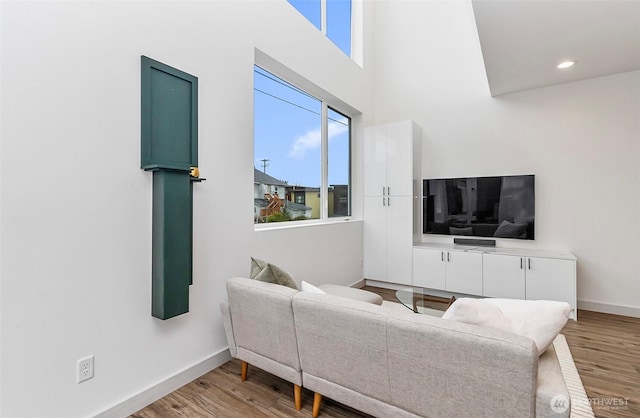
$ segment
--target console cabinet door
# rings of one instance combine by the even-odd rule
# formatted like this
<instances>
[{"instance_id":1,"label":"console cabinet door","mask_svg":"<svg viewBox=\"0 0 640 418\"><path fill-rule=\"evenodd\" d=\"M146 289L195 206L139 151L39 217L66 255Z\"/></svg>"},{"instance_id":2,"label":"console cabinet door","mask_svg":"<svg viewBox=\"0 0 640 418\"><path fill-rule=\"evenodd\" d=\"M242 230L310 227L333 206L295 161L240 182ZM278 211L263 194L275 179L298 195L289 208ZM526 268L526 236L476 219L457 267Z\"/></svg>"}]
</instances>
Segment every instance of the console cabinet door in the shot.
<instances>
[{"instance_id":1,"label":"console cabinet door","mask_svg":"<svg viewBox=\"0 0 640 418\"><path fill-rule=\"evenodd\" d=\"M482 295L488 297L508 298L519 299L525 299L525 257L520 256L508 255L483 254L483 290Z\"/></svg>"},{"instance_id":2,"label":"console cabinet door","mask_svg":"<svg viewBox=\"0 0 640 418\"><path fill-rule=\"evenodd\" d=\"M476 295L482 295L482 253L455 251L445 251L446 273L446 290L448 291Z\"/></svg>"},{"instance_id":3,"label":"console cabinet door","mask_svg":"<svg viewBox=\"0 0 640 418\"><path fill-rule=\"evenodd\" d=\"M446 251L433 249L413 247L413 285L415 286L433 289L445 290L445 257Z\"/></svg>"},{"instance_id":4,"label":"console cabinet door","mask_svg":"<svg viewBox=\"0 0 640 418\"><path fill-rule=\"evenodd\" d=\"M575 260L531 257L526 257L526 300L551 300L568 302L573 309L572 316L575 320L576 310L576 292L575 285L576 269L576 264Z\"/></svg>"}]
</instances>

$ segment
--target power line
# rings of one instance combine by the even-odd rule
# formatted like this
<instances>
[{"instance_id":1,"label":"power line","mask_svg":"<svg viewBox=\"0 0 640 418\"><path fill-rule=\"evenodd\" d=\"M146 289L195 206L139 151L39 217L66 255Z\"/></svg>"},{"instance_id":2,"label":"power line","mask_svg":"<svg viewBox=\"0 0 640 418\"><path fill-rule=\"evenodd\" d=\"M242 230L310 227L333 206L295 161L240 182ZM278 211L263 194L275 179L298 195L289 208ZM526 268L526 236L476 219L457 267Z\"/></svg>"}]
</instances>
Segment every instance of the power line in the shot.
<instances>
[{"instance_id":1,"label":"power line","mask_svg":"<svg viewBox=\"0 0 640 418\"><path fill-rule=\"evenodd\" d=\"M317 115L321 117L321 113L318 112L307 108L301 105L292 102L280 97L264 91L260 89L256 88L253 89L258 92L259 92L276 99L304 110ZM346 123L329 117L327 119L343 125L347 127L350 125Z\"/></svg>"},{"instance_id":2,"label":"power line","mask_svg":"<svg viewBox=\"0 0 640 418\"><path fill-rule=\"evenodd\" d=\"M306 92L294 86L275 76L258 66L254 66L254 73L260 75L281 85L315 100L321 102L320 100ZM320 116L321 114L313 110L307 108L301 105L294 103L283 98L254 87L254 90L262 93L269 96L307 111ZM328 119L335 122L343 125L349 128L349 124L343 122L332 118L328 116ZM262 71L258 71L258 69Z\"/></svg>"},{"instance_id":3,"label":"power line","mask_svg":"<svg viewBox=\"0 0 640 418\"><path fill-rule=\"evenodd\" d=\"M259 67L255 67L265 72L258 71L254 69L254 73L258 74L277 83L304 95L317 101L321 101L319 99L304 91L269 73L265 70Z\"/></svg>"}]
</instances>

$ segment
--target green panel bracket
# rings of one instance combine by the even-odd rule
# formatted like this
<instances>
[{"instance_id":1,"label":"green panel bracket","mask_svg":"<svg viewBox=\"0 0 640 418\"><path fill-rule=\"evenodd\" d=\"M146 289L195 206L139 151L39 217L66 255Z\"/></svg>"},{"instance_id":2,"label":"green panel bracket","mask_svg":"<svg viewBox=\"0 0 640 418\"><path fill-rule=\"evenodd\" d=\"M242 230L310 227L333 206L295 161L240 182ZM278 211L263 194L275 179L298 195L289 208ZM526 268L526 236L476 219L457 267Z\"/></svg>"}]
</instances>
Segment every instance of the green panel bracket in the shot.
<instances>
[{"instance_id":1,"label":"green panel bracket","mask_svg":"<svg viewBox=\"0 0 640 418\"><path fill-rule=\"evenodd\" d=\"M152 172L153 178L152 259L152 316L162 319L168 319L189 312L189 287L192 283L193 183L205 180L199 178L198 159L198 81L196 77L147 57L141 56L141 169Z\"/></svg>"}]
</instances>

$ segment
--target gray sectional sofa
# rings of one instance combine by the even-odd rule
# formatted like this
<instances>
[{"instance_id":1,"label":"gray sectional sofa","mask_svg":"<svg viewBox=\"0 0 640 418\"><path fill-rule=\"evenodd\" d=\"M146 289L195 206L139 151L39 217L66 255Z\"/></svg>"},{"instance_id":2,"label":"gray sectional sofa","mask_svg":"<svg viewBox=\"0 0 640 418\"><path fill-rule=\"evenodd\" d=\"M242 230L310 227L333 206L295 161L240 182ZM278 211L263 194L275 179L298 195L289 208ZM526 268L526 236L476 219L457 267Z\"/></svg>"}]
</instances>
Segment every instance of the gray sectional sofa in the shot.
<instances>
[{"instance_id":1,"label":"gray sectional sofa","mask_svg":"<svg viewBox=\"0 0 640 418\"><path fill-rule=\"evenodd\" d=\"M297 406L300 410L300 385L315 392L313 415L318 416L322 395L377 417L441 417L462 416L485 417L568 417L569 410L554 412L554 398L570 399L553 346L539 357L534 342L528 338L492 329L442 319L332 295L302 292L282 286L243 278L232 278L227 283L228 301L221 305L231 355L293 383Z\"/></svg>"}]
</instances>

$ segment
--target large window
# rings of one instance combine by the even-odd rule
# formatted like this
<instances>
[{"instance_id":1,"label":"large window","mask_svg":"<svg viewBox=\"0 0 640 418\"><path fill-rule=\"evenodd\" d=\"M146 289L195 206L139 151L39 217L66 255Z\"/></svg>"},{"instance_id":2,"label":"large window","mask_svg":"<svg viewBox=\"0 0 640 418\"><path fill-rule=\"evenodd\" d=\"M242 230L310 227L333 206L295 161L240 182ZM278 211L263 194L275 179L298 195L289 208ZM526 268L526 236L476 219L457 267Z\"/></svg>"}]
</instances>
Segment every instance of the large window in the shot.
<instances>
[{"instance_id":1,"label":"large window","mask_svg":"<svg viewBox=\"0 0 640 418\"><path fill-rule=\"evenodd\" d=\"M350 118L332 108L326 103L255 65L254 72L254 222L262 223L350 216Z\"/></svg>"},{"instance_id":2,"label":"large window","mask_svg":"<svg viewBox=\"0 0 640 418\"><path fill-rule=\"evenodd\" d=\"M348 56L351 56L351 31L352 9L351 0L287 0L294 7L325 35Z\"/></svg>"}]
</instances>

